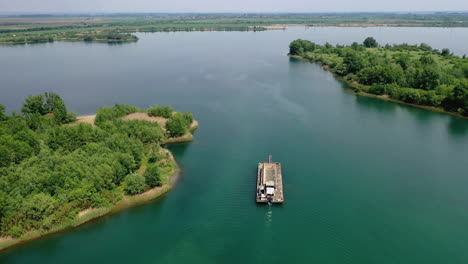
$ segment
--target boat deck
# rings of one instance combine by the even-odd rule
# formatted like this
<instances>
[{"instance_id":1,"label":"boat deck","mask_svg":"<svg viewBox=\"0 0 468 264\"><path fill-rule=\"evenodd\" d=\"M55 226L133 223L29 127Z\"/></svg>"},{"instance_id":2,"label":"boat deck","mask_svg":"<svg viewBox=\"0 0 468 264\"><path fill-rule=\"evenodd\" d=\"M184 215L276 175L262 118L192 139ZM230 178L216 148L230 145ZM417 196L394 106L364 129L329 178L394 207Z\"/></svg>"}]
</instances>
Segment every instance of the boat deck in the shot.
<instances>
[{"instance_id":1,"label":"boat deck","mask_svg":"<svg viewBox=\"0 0 468 264\"><path fill-rule=\"evenodd\" d=\"M283 203L284 201L283 189L281 164L272 162L271 163L271 157L269 162L261 163L258 164L257 181L256 203ZM272 186L274 186L273 194L266 194L268 193L267 189L273 190Z\"/></svg>"}]
</instances>

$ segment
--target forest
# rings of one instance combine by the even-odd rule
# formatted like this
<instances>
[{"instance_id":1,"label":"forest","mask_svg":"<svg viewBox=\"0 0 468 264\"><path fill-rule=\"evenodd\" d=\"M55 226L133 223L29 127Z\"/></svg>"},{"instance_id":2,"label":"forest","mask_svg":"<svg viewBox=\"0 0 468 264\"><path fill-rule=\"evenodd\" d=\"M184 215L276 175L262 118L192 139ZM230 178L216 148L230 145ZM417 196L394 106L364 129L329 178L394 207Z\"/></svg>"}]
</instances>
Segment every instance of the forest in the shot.
<instances>
[{"instance_id":1,"label":"forest","mask_svg":"<svg viewBox=\"0 0 468 264\"><path fill-rule=\"evenodd\" d=\"M437 50L426 44L415 45L403 44L381 46L374 38L370 37L360 44L356 42L349 46L339 45L334 46L328 43L320 45L307 40L297 39L290 44L290 55L297 56L307 60L321 64L325 68L344 78L345 81L360 92L368 93L412 104L442 108L447 111L454 112L464 116L468 116L468 60L465 55L462 57L456 56L448 49Z\"/></svg>"},{"instance_id":2,"label":"forest","mask_svg":"<svg viewBox=\"0 0 468 264\"><path fill-rule=\"evenodd\" d=\"M100 208L114 205L124 197L141 193L151 188L166 184L170 175L174 173L176 164L166 151L161 148L161 144L166 139L187 133L193 120L192 113L174 113L171 107L155 106L143 111L133 106L118 104L112 107L104 107L98 110L94 125L75 122L76 114L68 111L66 105L59 95L52 93L27 97L19 115L16 111L11 115L7 115L5 107L0 104L0 236L20 237L30 231L40 231L45 233L56 226L69 226L81 211L91 208ZM144 112L154 116L165 116L167 120L166 127L162 128L158 123L141 120L123 120L122 117L134 112Z\"/></svg>"}]
</instances>

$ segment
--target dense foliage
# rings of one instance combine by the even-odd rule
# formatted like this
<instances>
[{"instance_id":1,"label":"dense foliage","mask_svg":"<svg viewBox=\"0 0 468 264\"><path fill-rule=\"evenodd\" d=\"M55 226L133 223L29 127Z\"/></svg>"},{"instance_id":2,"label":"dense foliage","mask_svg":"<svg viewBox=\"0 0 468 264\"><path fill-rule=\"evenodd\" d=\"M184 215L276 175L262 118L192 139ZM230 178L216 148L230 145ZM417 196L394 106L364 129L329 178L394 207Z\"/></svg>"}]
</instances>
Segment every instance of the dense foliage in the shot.
<instances>
[{"instance_id":1,"label":"dense foliage","mask_svg":"<svg viewBox=\"0 0 468 264\"><path fill-rule=\"evenodd\" d=\"M169 119L166 124L166 128L170 136L173 137L181 136L187 133L189 130L193 120L193 117L191 113L187 112L185 113L176 113L172 115Z\"/></svg>"},{"instance_id":2,"label":"dense foliage","mask_svg":"<svg viewBox=\"0 0 468 264\"><path fill-rule=\"evenodd\" d=\"M134 195L153 187L167 183L167 178L174 168L174 163L166 153L160 148L160 144L167 136L158 123L139 120L122 120L121 117L140 110L133 106L119 105L99 109L95 121L95 126L83 123L63 124L68 122L66 108L61 98L57 94L47 93L43 95L28 97L22 109L23 115L6 116L4 107L0 104L0 236L10 235L16 238L31 230L48 230L52 227L66 225L72 222L83 209L109 206L121 200L124 194ZM181 114L185 122L193 119L190 113Z\"/></svg>"},{"instance_id":3,"label":"dense foliage","mask_svg":"<svg viewBox=\"0 0 468 264\"><path fill-rule=\"evenodd\" d=\"M362 44L354 43L350 46L334 46L329 44L319 45L308 41L300 40L293 41L290 46L290 54L300 56L311 61L318 62L337 74L344 77L347 81L365 92L380 95L384 95L394 99L414 104L441 107L449 111L457 112L468 117L468 59L455 56L447 48L441 51L434 49L427 44L415 45L404 44L380 47L374 38L367 38Z\"/></svg>"},{"instance_id":4,"label":"dense foliage","mask_svg":"<svg viewBox=\"0 0 468 264\"><path fill-rule=\"evenodd\" d=\"M172 116L173 110L171 107L167 106L160 106L156 105L149 108L148 107L147 113L148 111L148 115L156 117L161 117L168 118Z\"/></svg>"}]
</instances>

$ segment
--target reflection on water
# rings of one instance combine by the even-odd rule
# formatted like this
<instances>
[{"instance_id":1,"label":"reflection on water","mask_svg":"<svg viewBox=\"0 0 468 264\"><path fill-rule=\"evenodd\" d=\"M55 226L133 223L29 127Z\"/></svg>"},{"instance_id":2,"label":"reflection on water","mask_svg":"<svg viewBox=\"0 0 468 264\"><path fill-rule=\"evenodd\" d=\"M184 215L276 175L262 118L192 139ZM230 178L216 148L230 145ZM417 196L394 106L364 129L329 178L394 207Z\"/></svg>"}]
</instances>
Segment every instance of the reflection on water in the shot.
<instances>
[{"instance_id":1,"label":"reflection on water","mask_svg":"<svg viewBox=\"0 0 468 264\"><path fill-rule=\"evenodd\" d=\"M468 131L468 120L456 117L451 116L450 119L448 126L448 130L450 131L450 135L463 139L467 137Z\"/></svg>"}]
</instances>

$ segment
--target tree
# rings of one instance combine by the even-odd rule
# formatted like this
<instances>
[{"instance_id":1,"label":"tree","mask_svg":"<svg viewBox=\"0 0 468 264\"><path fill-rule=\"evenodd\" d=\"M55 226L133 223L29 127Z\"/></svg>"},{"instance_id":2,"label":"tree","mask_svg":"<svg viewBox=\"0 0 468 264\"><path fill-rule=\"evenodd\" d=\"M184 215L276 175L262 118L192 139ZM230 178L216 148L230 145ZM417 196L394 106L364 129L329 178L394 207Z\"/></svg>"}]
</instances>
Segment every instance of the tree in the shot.
<instances>
[{"instance_id":1,"label":"tree","mask_svg":"<svg viewBox=\"0 0 468 264\"><path fill-rule=\"evenodd\" d=\"M33 96L29 95L26 99L22 109L22 113L26 115L27 114L39 114L43 115L47 113L44 108L44 96L42 95Z\"/></svg>"},{"instance_id":2,"label":"tree","mask_svg":"<svg viewBox=\"0 0 468 264\"><path fill-rule=\"evenodd\" d=\"M441 55L444 56L451 56L451 53L449 49L448 48L444 48L443 50L442 48Z\"/></svg>"},{"instance_id":3,"label":"tree","mask_svg":"<svg viewBox=\"0 0 468 264\"><path fill-rule=\"evenodd\" d=\"M365 47L370 48L375 48L379 46L376 40L372 37L369 37L365 39L363 43Z\"/></svg>"},{"instance_id":4,"label":"tree","mask_svg":"<svg viewBox=\"0 0 468 264\"><path fill-rule=\"evenodd\" d=\"M426 51L432 51L432 47L425 43L421 43L419 47L421 50Z\"/></svg>"},{"instance_id":5,"label":"tree","mask_svg":"<svg viewBox=\"0 0 468 264\"><path fill-rule=\"evenodd\" d=\"M65 123L67 120L67 109L61 97L57 94L50 92L46 92L45 94L45 98L44 111L47 113L52 113L54 114L54 118L56 119L58 123Z\"/></svg>"},{"instance_id":6,"label":"tree","mask_svg":"<svg viewBox=\"0 0 468 264\"><path fill-rule=\"evenodd\" d=\"M349 50L351 51L347 52L342 62L346 65L347 69L347 73L356 73L358 72L366 66L366 62L364 58L357 52L353 50Z\"/></svg>"},{"instance_id":7,"label":"tree","mask_svg":"<svg viewBox=\"0 0 468 264\"><path fill-rule=\"evenodd\" d=\"M186 118L184 118L183 114L179 113L175 113L166 123L166 128L169 133L170 137L175 137L184 135L188 130L188 126Z\"/></svg>"},{"instance_id":8,"label":"tree","mask_svg":"<svg viewBox=\"0 0 468 264\"><path fill-rule=\"evenodd\" d=\"M125 190L127 194L133 195L138 194L143 192L145 188L145 178L142 174L132 173L125 177L126 187L125 185Z\"/></svg>"},{"instance_id":9,"label":"tree","mask_svg":"<svg viewBox=\"0 0 468 264\"><path fill-rule=\"evenodd\" d=\"M167 179L164 178L161 173L158 166L157 166L153 164L149 166L145 172L144 176L147 184L151 187L161 186L167 183Z\"/></svg>"},{"instance_id":10,"label":"tree","mask_svg":"<svg viewBox=\"0 0 468 264\"><path fill-rule=\"evenodd\" d=\"M435 67L426 66L418 71L418 76L417 74L418 79L417 86L414 88L419 88L425 90L434 90L440 83L440 70L439 70Z\"/></svg>"},{"instance_id":11,"label":"tree","mask_svg":"<svg viewBox=\"0 0 468 264\"><path fill-rule=\"evenodd\" d=\"M420 61L423 65L430 65L435 64L435 61L433 57L429 55L425 55L427 56L421 56Z\"/></svg>"},{"instance_id":12,"label":"tree","mask_svg":"<svg viewBox=\"0 0 468 264\"><path fill-rule=\"evenodd\" d=\"M194 119L193 120L193 115L189 112L188 111L184 113L183 116L186 121L186 122L189 127L192 123Z\"/></svg>"},{"instance_id":13,"label":"tree","mask_svg":"<svg viewBox=\"0 0 468 264\"><path fill-rule=\"evenodd\" d=\"M3 121L7 119L7 116L5 110L5 106L0 104L0 121Z\"/></svg>"},{"instance_id":14,"label":"tree","mask_svg":"<svg viewBox=\"0 0 468 264\"><path fill-rule=\"evenodd\" d=\"M443 104L444 108L450 111L457 111L462 114L466 116L468 116L468 80L463 80L458 83L453 89L450 95L444 100L442 104Z\"/></svg>"},{"instance_id":15,"label":"tree","mask_svg":"<svg viewBox=\"0 0 468 264\"><path fill-rule=\"evenodd\" d=\"M311 42L311 41L299 39L298 39L291 42L290 47L290 52L288 52L292 55L301 55L306 52L311 52L315 50L316 48L316 44Z\"/></svg>"},{"instance_id":16,"label":"tree","mask_svg":"<svg viewBox=\"0 0 468 264\"><path fill-rule=\"evenodd\" d=\"M410 63L410 58L409 54L405 53L400 53L395 55L395 59L396 63L397 63L405 70L409 67Z\"/></svg>"},{"instance_id":17,"label":"tree","mask_svg":"<svg viewBox=\"0 0 468 264\"><path fill-rule=\"evenodd\" d=\"M12 153L12 150L6 146L2 145L0 145L0 168L3 167L8 167L11 163L13 160L13 159L10 153Z\"/></svg>"},{"instance_id":18,"label":"tree","mask_svg":"<svg viewBox=\"0 0 468 264\"><path fill-rule=\"evenodd\" d=\"M55 208L57 203L55 199L49 195L43 193L40 193L30 196L24 201L22 209L29 220L40 220L52 214Z\"/></svg>"},{"instance_id":19,"label":"tree","mask_svg":"<svg viewBox=\"0 0 468 264\"><path fill-rule=\"evenodd\" d=\"M166 118L170 118L171 114L172 115L173 110L174 109L168 106L162 106L156 105L156 106L149 107L147 111L149 116L157 116Z\"/></svg>"}]
</instances>

